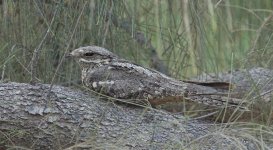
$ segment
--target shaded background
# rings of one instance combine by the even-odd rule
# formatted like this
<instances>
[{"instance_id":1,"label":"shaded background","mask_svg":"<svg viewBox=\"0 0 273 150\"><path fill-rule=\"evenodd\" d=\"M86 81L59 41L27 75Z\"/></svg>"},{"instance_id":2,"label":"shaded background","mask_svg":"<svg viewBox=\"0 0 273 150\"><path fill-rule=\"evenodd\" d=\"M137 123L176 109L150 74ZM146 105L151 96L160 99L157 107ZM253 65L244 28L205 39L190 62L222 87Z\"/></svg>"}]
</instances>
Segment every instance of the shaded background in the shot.
<instances>
[{"instance_id":1,"label":"shaded background","mask_svg":"<svg viewBox=\"0 0 273 150\"><path fill-rule=\"evenodd\" d=\"M81 46L96 45L104 47L123 57L145 66L151 67L179 79L186 79L205 72L212 72L216 73L233 69L249 68L258 66L272 68L272 31L273 4L272 0L265 0L261 1L251 0L177 0L77 0L0 0L0 76L2 81L30 82L31 76L43 83L55 83L65 85L76 83L80 80L80 70L78 64L73 60L65 59L61 61L65 53ZM56 79L52 79L56 72Z\"/></svg>"}]
</instances>

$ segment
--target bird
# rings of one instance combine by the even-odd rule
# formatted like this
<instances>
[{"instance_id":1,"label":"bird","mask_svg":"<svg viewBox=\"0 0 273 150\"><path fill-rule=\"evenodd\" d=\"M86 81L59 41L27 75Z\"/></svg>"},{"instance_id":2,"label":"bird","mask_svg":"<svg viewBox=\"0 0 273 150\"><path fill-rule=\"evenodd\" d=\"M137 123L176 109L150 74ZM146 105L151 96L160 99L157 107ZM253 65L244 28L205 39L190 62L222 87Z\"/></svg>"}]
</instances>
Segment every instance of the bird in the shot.
<instances>
[{"instance_id":1,"label":"bird","mask_svg":"<svg viewBox=\"0 0 273 150\"><path fill-rule=\"evenodd\" d=\"M228 93L221 93L214 88L209 86L211 84L179 80L168 76L153 69L136 64L128 60L122 58L105 48L93 45L91 46L79 47L68 54L69 57L73 57L79 63L81 70L81 75L82 83L87 87L92 90L110 97L122 100L124 102L136 104L150 104L151 106L155 106L174 101L185 100L203 104L206 105L220 108L224 108L228 107L240 110L248 110L248 104L244 100L230 97Z\"/></svg>"}]
</instances>

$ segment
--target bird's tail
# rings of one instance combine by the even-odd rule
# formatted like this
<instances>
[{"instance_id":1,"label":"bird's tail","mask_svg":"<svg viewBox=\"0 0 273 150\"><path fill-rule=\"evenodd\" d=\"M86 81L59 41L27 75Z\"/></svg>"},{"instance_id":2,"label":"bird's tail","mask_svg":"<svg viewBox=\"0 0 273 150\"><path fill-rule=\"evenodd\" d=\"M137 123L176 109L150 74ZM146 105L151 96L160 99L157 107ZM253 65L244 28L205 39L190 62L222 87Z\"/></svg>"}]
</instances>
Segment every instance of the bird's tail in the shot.
<instances>
[{"instance_id":1,"label":"bird's tail","mask_svg":"<svg viewBox=\"0 0 273 150\"><path fill-rule=\"evenodd\" d=\"M228 94L216 93L218 94L213 93L215 94L206 93L204 94L200 94L196 93L198 94L189 94L184 96L185 98L185 99L193 101L207 105L212 106L224 108L231 108L238 109L244 111L249 111L249 108L248 108L250 104L247 100L243 99L240 99L231 97L230 98Z\"/></svg>"}]
</instances>

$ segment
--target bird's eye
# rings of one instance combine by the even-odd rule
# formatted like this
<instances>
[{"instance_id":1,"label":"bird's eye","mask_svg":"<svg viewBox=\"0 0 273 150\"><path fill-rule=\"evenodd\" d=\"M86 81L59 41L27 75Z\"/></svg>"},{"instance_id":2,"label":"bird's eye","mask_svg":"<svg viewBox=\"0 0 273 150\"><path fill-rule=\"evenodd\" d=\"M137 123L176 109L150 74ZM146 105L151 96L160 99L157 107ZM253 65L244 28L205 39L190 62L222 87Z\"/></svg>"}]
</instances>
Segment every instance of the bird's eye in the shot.
<instances>
[{"instance_id":1,"label":"bird's eye","mask_svg":"<svg viewBox=\"0 0 273 150\"><path fill-rule=\"evenodd\" d=\"M88 56L93 56L95 54L93 53L86 53L83 55Z\"/></svg>"}]
</instances>

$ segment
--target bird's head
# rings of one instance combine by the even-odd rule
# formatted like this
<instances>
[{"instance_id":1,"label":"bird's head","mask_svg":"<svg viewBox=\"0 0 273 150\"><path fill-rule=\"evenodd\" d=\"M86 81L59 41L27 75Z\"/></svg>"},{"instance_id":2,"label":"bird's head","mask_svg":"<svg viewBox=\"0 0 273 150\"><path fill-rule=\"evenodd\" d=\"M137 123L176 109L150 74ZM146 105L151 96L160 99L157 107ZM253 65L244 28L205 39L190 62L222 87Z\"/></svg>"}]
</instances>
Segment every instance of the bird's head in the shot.
<instances>
[{"instance_id":1,"label":"bird's head","mask_svg":"<svg viewBox=\"0 0 273 150\"><path fill-rule=\"evenodd\" d=\"M92 67L101 63L109 61L118 57L115 54L104 48L96 46L87 46L85 47L81 47L72 51L72 52L67 56L76 58L79 62L81 66L86 65L88 65Z\"/></svg>"}]
</instances>

